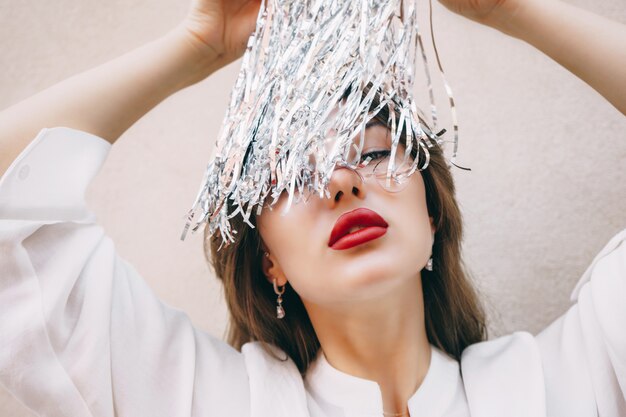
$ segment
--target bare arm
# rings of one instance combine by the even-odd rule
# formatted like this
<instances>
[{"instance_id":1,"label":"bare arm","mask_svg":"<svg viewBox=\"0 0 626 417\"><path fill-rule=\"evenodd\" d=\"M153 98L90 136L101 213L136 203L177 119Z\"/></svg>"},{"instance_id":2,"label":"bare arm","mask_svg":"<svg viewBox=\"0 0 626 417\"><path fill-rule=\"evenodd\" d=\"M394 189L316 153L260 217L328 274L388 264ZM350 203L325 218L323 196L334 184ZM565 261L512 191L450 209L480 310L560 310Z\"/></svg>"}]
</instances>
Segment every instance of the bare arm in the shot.
<instances>
[{"instance_id":1,"label":"bare arm","mask_svg":"<svg viewBox=\"0 0 626 417\"><path fill-rule=\"evenodd\" d=\"M0 175L4 174L12 162L43 127L63 126L78 129L97 135L113 143L134 123L164 99L176 92L200 81L221 67L241 56L245 48L246 40L254 28L259 7L259 0L192 0L189 15L182 23L163 36L102 65L66 79L0 112Z\"/></svg>"},{"instance_id":2,"label":"bare arm","mask_svg":"<svg viewBox=\"0 0 626 417\"><path fill-rule=\"evenodd\" d=\"M464 16L526 42L540 50L584 81L601 94L621 112L626 115L626 25L608 19L559 0L439 0L449 9Z\"/></svg>"},{"instance_id":3,"label":"bare arm","mask_svg":"<svg viewBox=\"0 0 626 417\"><path fill-rule=\"evenodd\" d=\"M10 164L43 127L67 126L92 133L114 143L120 135L157 104L173 93L202 79L212 72L211 61L208 56L203 58L185 36L184 32L178 28L162 37L100 66L68 78L0 112L0 174L4 173Z\"/></svg>"}]
</instances>

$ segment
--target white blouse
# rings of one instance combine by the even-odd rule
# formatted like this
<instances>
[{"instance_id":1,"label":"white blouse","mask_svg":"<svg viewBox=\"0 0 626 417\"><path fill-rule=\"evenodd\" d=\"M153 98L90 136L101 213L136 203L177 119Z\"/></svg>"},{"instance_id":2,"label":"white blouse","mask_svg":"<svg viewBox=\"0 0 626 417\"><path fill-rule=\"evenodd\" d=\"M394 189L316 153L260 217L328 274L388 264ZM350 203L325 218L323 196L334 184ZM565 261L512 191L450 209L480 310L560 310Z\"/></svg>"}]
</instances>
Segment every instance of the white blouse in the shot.
<instances>
[{"instance_id":1,"label":"white blouse","mask_svg":"<svg viewBox=\"0 0 626 417\"><path fill-rule=\"evenodd\" d=\"M44 416L124 416L333 417L382 416L382 399L378 383L344 373L330 365L321 350L303 379L291 359L283 363L266 354L258 342L245 343L240 352L217 338L194 328L186 314L161 302L131 265L122 259L85 204L84 192L108 155L111 145L102 138L72 128L44 128L16 159L0 181L0 382L29 408ZM424 381L407 402L411 417L626 417L626 229L612 238L587 269L571 294L572 307L537 336L522 331L467 347L459 363L432 345L431 363Z\"/></svg>"}]
</instances>

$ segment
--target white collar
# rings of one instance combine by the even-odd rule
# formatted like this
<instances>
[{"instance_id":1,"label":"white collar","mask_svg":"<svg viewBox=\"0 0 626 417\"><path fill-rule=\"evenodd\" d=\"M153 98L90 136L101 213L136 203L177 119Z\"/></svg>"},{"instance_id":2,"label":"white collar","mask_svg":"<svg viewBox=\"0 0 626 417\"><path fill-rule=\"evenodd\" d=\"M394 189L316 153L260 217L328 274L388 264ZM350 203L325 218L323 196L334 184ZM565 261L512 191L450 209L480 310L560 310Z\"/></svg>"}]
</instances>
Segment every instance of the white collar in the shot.
<instances>
[{"instance_id":1,"label":"white collar","mask_svg":"<svg viewBox=\"0 0 626 417\"><path fill-rule=\"evenodd\" d=\"M382 415L383 410L381 393L379 384L374 381L350 375L335 368L328 362L321 348L307 371L305 378L305 385L312 396L319 398L340 408L350 415ZM431 359L427 373L420 386L408 401L408 406L411 416L443 416L460 393L459 390L464 391L458 362L431 344Z\"/></svg>"}]
</instances>

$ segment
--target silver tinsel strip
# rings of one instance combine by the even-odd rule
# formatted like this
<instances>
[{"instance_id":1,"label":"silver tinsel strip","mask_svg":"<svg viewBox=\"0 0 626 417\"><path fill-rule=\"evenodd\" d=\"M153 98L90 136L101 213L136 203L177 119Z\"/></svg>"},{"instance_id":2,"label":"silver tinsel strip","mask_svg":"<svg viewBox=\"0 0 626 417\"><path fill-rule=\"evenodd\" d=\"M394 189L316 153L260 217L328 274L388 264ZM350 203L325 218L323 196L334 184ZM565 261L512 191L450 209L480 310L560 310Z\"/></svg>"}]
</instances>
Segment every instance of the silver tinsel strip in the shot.
<instances>
[{"instance_id":1,"label":"silver tinsel strip","mask_svg":"<svg viewBox=\"0 0 626 417\"><path fill-rule=\"evenodd\" d=\"M405 129L407 134L405 159L414 145L425 154L425 163L418 167L419 157L412 162L412 171L425 169L428 164L428 148L444 143L440 133L436 135L437 114L427 58L418 25L416 0L266 0L261 5L255 32L249 39L238 78L231 94L231 99L217 142L214 158L208 165L198 194L188 214L181 241L192 224L193 232L206 223L212 236L218 230L225 245L234 242L236 231L231 228L230 219L238 215L252 228L251 216L260 214L264 204L271 207L285 189L289 193L285 211L304 196L314 192L322 198L330 196L327 187L335 165L340 162L354 167L360 161L366 123L384 106L389 106L392 147L390 160L394 159L401 132ZM426 125L424 116L413 101L412 92L418 56L422 58L431 105L432 129ZM444 77L445 88L450 100L454 130L454 151L450 161L454 164L458 141L458 130L451 91ZM394 175L395 168L390 163L387 180ZM347 160L351 148L356 151L355 159ZM370 111L374 98L379 99L379 106ZM443 72L437 55L437 61L442 77ZM353 143L358 134L358 144Z\"/></svg>"}]
</instances>

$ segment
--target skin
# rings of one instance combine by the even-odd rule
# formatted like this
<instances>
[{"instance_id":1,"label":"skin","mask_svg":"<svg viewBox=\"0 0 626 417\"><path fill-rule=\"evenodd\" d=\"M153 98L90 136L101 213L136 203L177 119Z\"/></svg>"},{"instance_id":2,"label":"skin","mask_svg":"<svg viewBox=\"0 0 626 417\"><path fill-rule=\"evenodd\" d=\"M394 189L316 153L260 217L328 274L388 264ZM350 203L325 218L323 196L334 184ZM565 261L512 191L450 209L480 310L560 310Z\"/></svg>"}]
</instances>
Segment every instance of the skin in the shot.
<instances>
[{"instance_id":1,"label":"skin","mask_svg":"<svg viewBox=\"0 0 626 417\"><path fill-rule=\"evenodd\" d=\"M264 220L263 237L271 254L265 269L269 280L274 277L282 284L288 280L304 300L329 362L339 370L376 381L381 386L385 412L406 411L406 401L421 383L429 361L427 343L424 336L421 280L419 272L428 259L431 237L420 175L413 175L411 185L400 194L388 195L374 183L360 183L353 172L339 168L333 175L331 185L334 195L343 192L337 201L316 201L307 206L293 207L289 218L279 220L269 214ZM243 54L248 36L254 28L260 0L192 0L185 20L163 36L104 64L64 80L0 112L0 175L44 127L64 126L89 132L113 143L134 123L167 97L202 80ZM439 0L451 11L528 43L555 60L601 94L619 111L626 113L626 26L558 0ZM339 215L347 210L362 206L373 208L391 224L386 235L364 246L334 253L325 246L330 229ZM294 245L289 252L284 240ZM404 250L413 247L411 254Z\"/></svg>"},{"instance_id":2,"label":"skin","mask_svg":"<svg viewBox=\"0 0 626 417\"><path fill-rule=\"evenodd\" d=\"M349 374L379 382L385 410L404 410L408 399L422 382L430 363L430 349L425 330L422 289L420 272L430 256L435 230L427 210L424 182L418 171L410 177L406 188L396 193L387 192L372 177L362 181L355 172L347 168L338 168L333 173L329 186L330 198L311 197L308 201L292 205L287 213L282 213L288 197L284 192L271 211L265 209L256 220L264 247L271 256L263 258L263 267L269 283L275 278L278 285L289 283L302 299L329 363ZM379 238L346 250L334 250L328 246L329 235L337 219L341 214L359 207L366 207L380 214L389 224L386 234ZM363 154L375 150L390 149L390 135L386 126L376 125L366 130Z\"/></svg>"}]
</instances>

